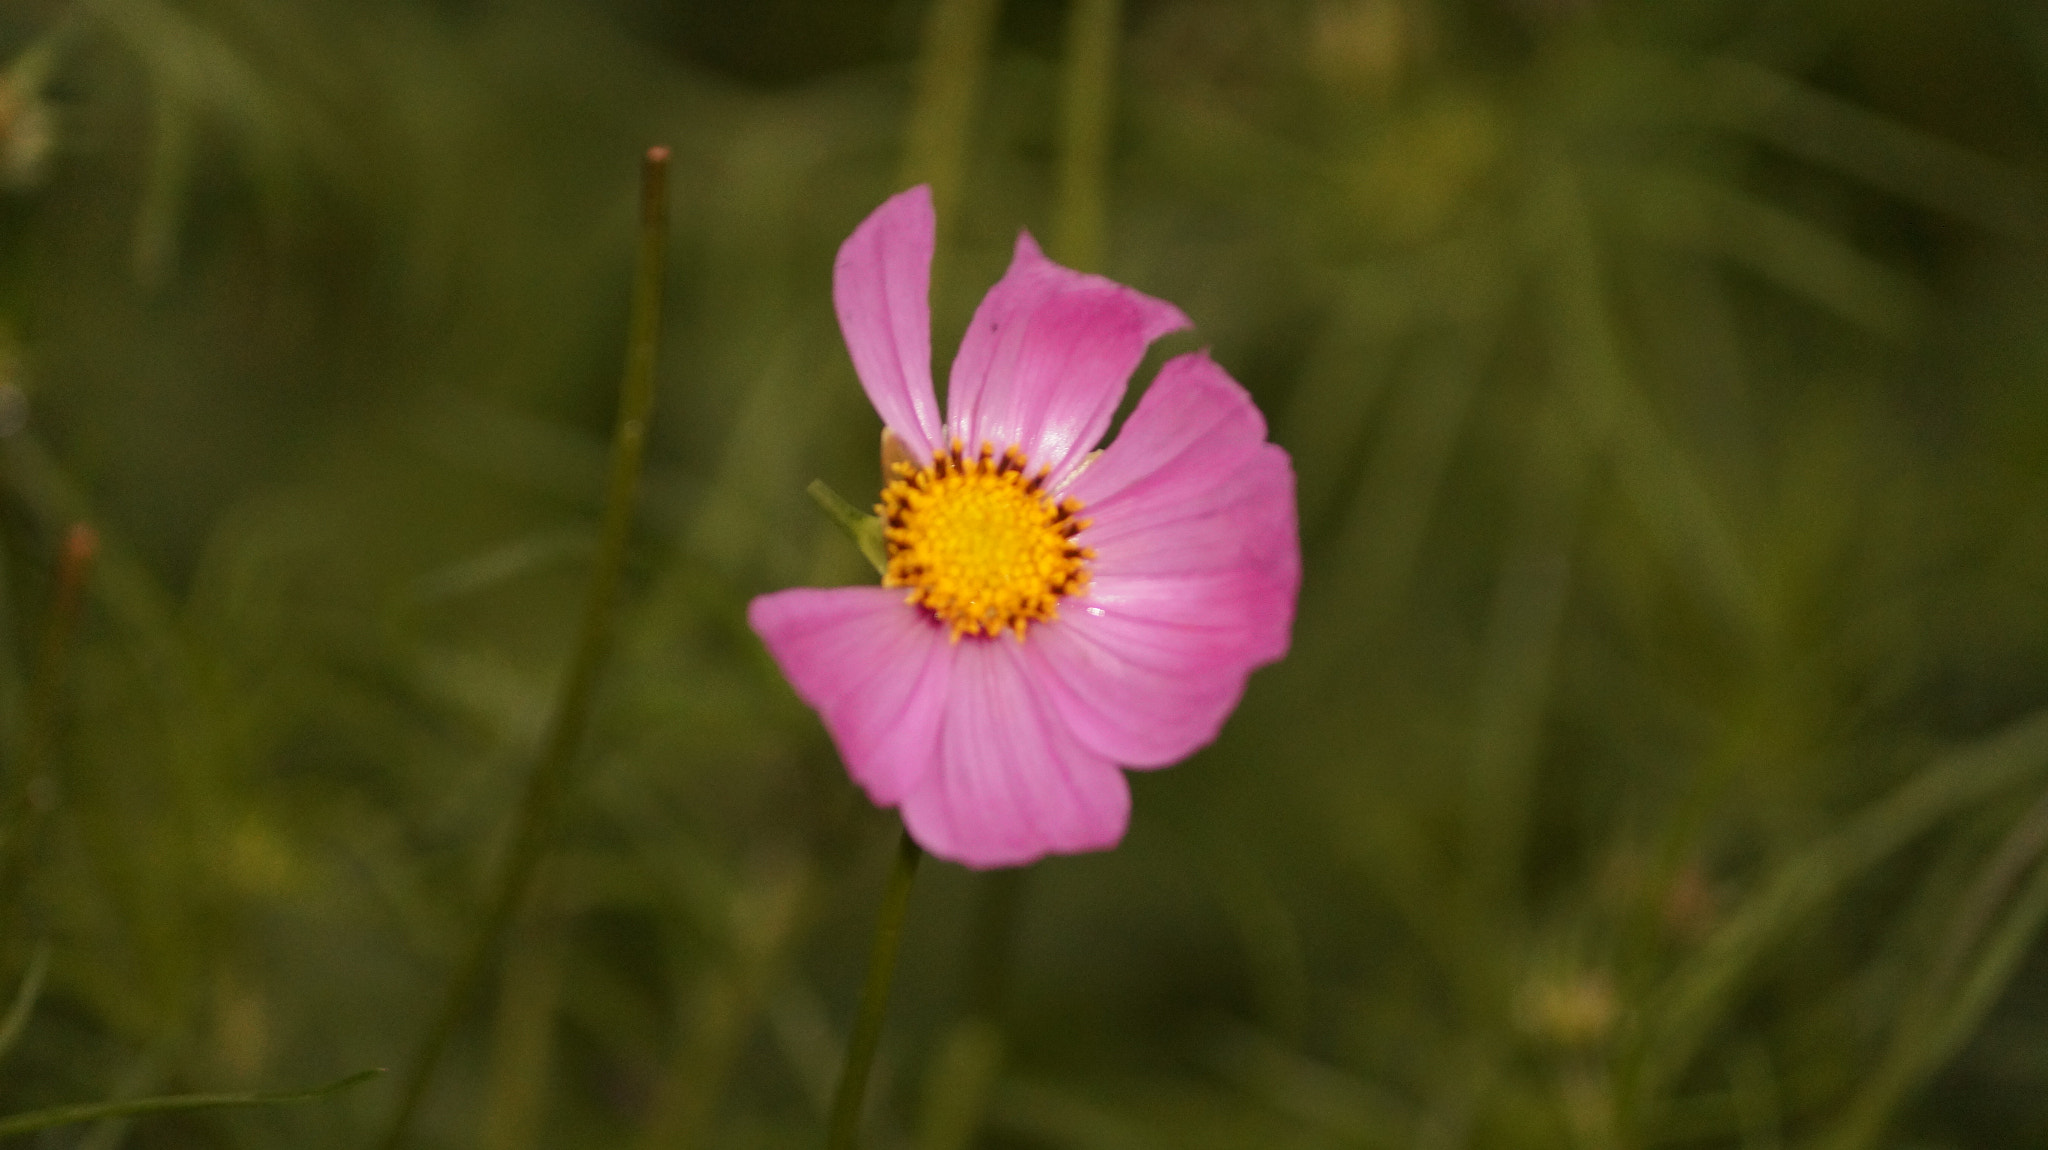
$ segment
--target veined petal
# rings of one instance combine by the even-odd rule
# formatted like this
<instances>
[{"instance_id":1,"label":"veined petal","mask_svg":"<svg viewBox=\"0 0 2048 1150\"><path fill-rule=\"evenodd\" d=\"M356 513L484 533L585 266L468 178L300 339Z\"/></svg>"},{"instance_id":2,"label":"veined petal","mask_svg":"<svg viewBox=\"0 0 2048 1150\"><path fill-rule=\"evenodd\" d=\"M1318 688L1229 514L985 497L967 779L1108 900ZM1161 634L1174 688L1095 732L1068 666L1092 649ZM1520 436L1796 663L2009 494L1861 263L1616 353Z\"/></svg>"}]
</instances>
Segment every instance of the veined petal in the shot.
<instances>
[{"instance_id":1,"label":"veined petal","mask_svg":"<svg viewBox=\"0 0 2048 1150\"><path fill-rule=\"evenodd\" d=\"M1096 551L1086 592L1062 602L1059 620L1032 634L1034 668L1070 728L1089 748L1133 767L1166 766L1211 741L1240 698L1250 671L1281 656L1288 647L1300 577L1293 476L1285 451L1265 442L1265 425L1246 393L1203 353L1170 360L1113 443L1071 486L1093 525L1076 538Z\"/></svg>"},{"instance_id":2,"label":"veined petal","mask_svg":"<svg viewBox=\"0 0 2048 1150\"><path fill-rule=\"evenodd\" d=\"M1203 351L1180 355L1165 363L1112 444L1077 478L1068 493L1082 501L1091 516L1118 503L1143 505L1137 514L1120 517L1150 520L1164 494L1183 495L1211 494L1230 485L1223 481L1267 445L1265 422L1247 392Z\"/></svg>"},{"instance_id":3,"label":"veined petal","mask_svg":"<svg viewBox=\"0 0 2048 1150\"><path fill-rule=\"evenodd\" d=\"M886 426L908 445L921 463L928 463L940 442L941 422L931 374L929 307L930 268L935 244L935 217L929 186L920 185L890 198L865 219L840 247L834 266L834 302L843 335L861 385Z\"/></svg>"},{"instance_id":4,"label":"veined petal","mask_svg":"<svg viewBox=\"0 0 2048 1150\"><path fill-rule=\"evenodd\" d=\"M1009 270L981 301L952 367L948 393L948 432L970 451L985 443L998 451L1017 445L1035 467L1050 467L1056 486L1102 437L1134 370L1151 342L1190 323L1176 307L1098 276L1073 271L1049 261L1027 233L1020 235Z\"/></svg>"},{"instance_id":5,"label":"veined petal","mask_svg":"<svg viewBox=\"0 0 2048 1150\"><path fill-rule=\"evenodd\" d=\"M1199 649L1240 659L1253 668L1283 657L1289 645L1299 573L1284 564L1170 575L1101 577L1092 581L1085 596L1071 602L1082 615L1154 623L1183 633L1183 642L1200 643Z\"/></svg>"},{"instance_id":6,"label":"veined petal","mask_svg":"<svg viewBox=\"0 0 2048 1150\"><path fill-rule=\"evenodd\" d=\"M1253 663L1246 655L1248 645L1228 628L1205 629L1140 617L1098 606L1077 610L1079 602L1070 602L1056 623L1036 630L1027 646L1034 676L1074 735L1090 749L1123 765L1140 768L1172 765L1213 740L1241 696Z\"/></svg>"},{"instance_id":7,"label":"veined petal","mask_svg":"<svg viewBox=\"0 0 2048 1150\"><path fill-rule=\"evenodd\" d=\"M1300 575L1297 520L1291 464L1284 450L1265 441L1265 424L1247 393L1203 352L1169 360L1116 439L1074 483L1068 493L1080 501L1091 526L1076 538L1097 553L1090 569L1096 578L1171 577L1204 572L1237 572L1263 589L1262 599L1279 626L1273 658L1284 652Z\"/></svg>"},{"instance_id":8,"label":"veined petal","mask_svg":"<svg viewBox=\"0 0 2048 1150\"><path fill-rule=\"evenodd\" d=\"M900 810L911 835L931 853L976 868L1022 865L1049 854L1102 850L1120 841L1129 820L1130 796L1123 774L1109 757L1089 750L1077 740L1035 682L1020 644L1006 638L967 640L957 645L940 744L940 767L904 798Z\"/></svg>"},{"instance_id":9,"label":"veined petal","mask_svg":"<svg viewBox=\"0 0 2048 1150\"><path fill-rule=\"evenodd\" d=\"M1220 455L1212 472L1195 459L1100 502L1083 505L1091 525L1076 541L1095 550L1097 556L1090 569L1098 576L1165 575L1211 570L1269 569L1276 586L1286 587L1283 597L1291 604L1300 574L1293 472L1285 451L1271 444L1262 444L1234 460Z\"/></svg>"},{"instance_id":10,"label":"veined petal","mask_svg":"<svg viewBox=\"0 0 2048 1150\"><path fill-rule=\"evenodd\" d=\"M800 697L818 712L851 774L878 806L892 806L935 774L956 646L948 642L946 631L923 612L906 603L899 588L849 587L830 589L792 589L756 597L748 607L748 620Z\"/></svg>"}]
</instances>

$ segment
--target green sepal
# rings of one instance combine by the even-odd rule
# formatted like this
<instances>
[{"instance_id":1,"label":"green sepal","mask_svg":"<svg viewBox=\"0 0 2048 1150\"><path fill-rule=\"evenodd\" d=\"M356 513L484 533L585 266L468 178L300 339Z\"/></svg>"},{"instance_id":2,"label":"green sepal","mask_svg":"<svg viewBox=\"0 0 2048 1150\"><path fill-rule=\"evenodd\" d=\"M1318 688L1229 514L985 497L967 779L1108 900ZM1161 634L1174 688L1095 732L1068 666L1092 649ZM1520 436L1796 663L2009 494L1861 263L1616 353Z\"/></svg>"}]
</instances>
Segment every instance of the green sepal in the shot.
<instances>
[{"instance_id":1,"label":"green sepal","mask_svg":"<svg viewBox=\"0 0 2048 1150\"><path fill-rule=\"evenodd\" d=\"M882 522L878 516L863 512L848 502L821 479L812 481L807 490L811 497L849 536L863 555L880 575L887 570L887 553Z\"/></svg>"}]
</instances>

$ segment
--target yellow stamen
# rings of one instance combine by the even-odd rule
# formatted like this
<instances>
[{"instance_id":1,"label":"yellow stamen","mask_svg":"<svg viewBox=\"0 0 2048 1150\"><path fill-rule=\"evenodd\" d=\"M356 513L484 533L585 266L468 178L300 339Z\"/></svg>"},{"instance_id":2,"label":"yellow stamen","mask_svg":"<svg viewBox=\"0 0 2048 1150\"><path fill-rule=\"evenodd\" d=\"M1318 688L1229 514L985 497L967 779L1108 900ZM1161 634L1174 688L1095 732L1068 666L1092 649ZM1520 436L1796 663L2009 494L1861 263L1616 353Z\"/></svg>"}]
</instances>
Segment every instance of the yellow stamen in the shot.
<instances>
[{"instance_id":1,"label":"yellow stamen","mask_svg":"<svg viewBox=\"0 0 2048 1150\"><path fill-rule=\"evenodd\" d=\"M888 558L883 584L911 588L907 601L924 608L949 627L954 642L964 635L991 636L1011 630L1021 642L1030 623L1056 619L1058 600L1084 590L1093 551L1072 541L1090 522L1076 517L1082 506L1071 498L1056 501L1044 491L1049 468L1030 476L1024 456L1013 446L997 458L988 444L969 457L957 440L926 467L896 461L876 512L884 519Z\"/></svg>"}]
</instances>

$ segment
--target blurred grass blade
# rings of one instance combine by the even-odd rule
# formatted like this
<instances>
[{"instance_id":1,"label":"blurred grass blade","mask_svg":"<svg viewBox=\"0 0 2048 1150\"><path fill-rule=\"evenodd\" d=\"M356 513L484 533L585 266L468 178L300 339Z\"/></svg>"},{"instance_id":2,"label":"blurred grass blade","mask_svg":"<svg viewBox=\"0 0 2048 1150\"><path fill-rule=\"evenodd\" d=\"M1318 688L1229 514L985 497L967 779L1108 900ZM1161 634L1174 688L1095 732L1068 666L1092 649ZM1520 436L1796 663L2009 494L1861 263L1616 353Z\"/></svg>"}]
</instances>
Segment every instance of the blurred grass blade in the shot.
<instances>
[{"instance_id":1,"label":"blurred grass blade","mask_svg":"<svg viewBox=\"0 0 2048 1150\"><path fill-rule=\"evenodd\" d=\"M0 936L9 942L0 952L10 966L16 959L12 940L18 933L43 929L29 924L35 912L29 889L41 853L44 828L50 818L58 789L52 775L65 673L100 546L99 534L89 524L73 523L67 531L55 566L54 584L28 692L19 760L12 765L4 795L0 800Z\"/></svg>"},{"instance_id":2,"label":"blurred grass blade","mask_svg":"<svg viewBox=\"0 0 2048 1150\"><path fill-rule=\"evenodd\" d=\"M1496 574L1474 693L1463 801L1467 943L1475 959L1464 964L1473 1008L1482 1011L1500 986L1495 958L1514 952L1501 944L1520 928L1527 900L1523 873L1545 717L1551 706L1558 639L1573 583L1573 557L1590 471L1581 446L1551 418L1534 421L1527 468Z\"/></svg>"},{"instance_id":3,"label":"blurred grass blade","mask_svg":"<svg viewBox=\"0 0 2048 1150\"><path fill-rule=\"evenodd\" d=\"M94 562L95 601L126 633L125 637L153 669L152 682L167 683L176 677L169 670L184 660L186 635L175 601L144 565L113 536L101 534ZM47 530L101 519L81 483L68 472L33 433L23 431L0 440L0 472L10 495L26 504Z\"/></svg>"},{"instance_id":4,"label":"blurred grass blade","mask_svg":"<svg viewBox=\"0 0 2048 1150\"><path fill-rule=\"evenodd\" d=\"M678 912L678 917L722 942L720 962L709 971L677 963L674 995L683 1035L652 1088L644 1122L633 1145L641 1150L714 1145L717 1118L731 1082L745 1067L744 1054L757 1036L771 991L785 976L793 949L805 939L820 876L808 861L776 857L743 878L719 877L721 889L698 896L705 905Z\"/></svg>"},{"instance_id":5,"label":"blurred grass blade","mask_svg":"<svg viewBox=\"0 0 2048 1150\"><path fill-rule=\"evenodd\" d=\"M1107 172L1116 99L1116 69L1122 10L1121 0L1074 0L1069 11L1065 63L1062 71L1061 138L1058 173L1058 205L1055 215L1052 254L1055 259L1081 271L1100 272L1106 259Z\"/></svg>"},{"instance_id":6,"label":"blurred grass blade","mask_svg":"<svg viewBox=\"0 0 2048 1150\"><path fill-rule=\"evenodd\" d=\"M907 133L901 183L908 185L923 182L931 184L942 238L957 210L971 134L1000 0L929 0L916 76L916 92Z\"/></svg>"},{"instance_id":7,"label":"blurred grass blade","mask_svg":"<svg viewBox=\"0 0 2048 1150\"><path fill-rule=\"evenodd\" d=\"M792 324L775 335L773 350L743 369L750 375L717 463L688 523L685 549L733 578L759 571L754 565L773 553L771 529L764 527L780 516L791 485L800 479L840 413L835 405L846 398L845 394L823 395L816 390L821 358L811 332Z\"/></svg>"},{"instance_id":8,"label":"blurred grass blade","mask_svg":"<svg viewBox=\"0 0 2048 1150\"><path fill-rule=\"evenodd\" d=\"M2013 170L1977 152L1856 105L1790 77L1748 61L1721 58L1700 71L1708 93L1704 106L1728 123L1747 130L1801 158L1848 174L1874 187L2007 237L2035 243L2048 239L2048 202Z\"/></svg>"},{"instance_id":9,"label":"blurred grass blade","mask_svg":"<svg viewBox=\"0 0 2048 1150\"><path fill-rule=\"evenodd\" d=\"M100 534L89 524L77 521L66 530L55 567L54 587L31 681L30 726L26 769L31 772L44 767L55 733L57 705L67 663L100 550Z\"/></svg>"},{"instance_id":10,"label":"blurred grass blade","mask_svg":"<svg viewBox=\"0 0 2048 1150\"><path fill-rule=\"evenodd\" d=\"M1721 500L1717 499L1690 451L1674 440L1640 391L1630 386L1619 393L1615 406L1614 462L1617 476L1644 529L1663 549L1677 572L1693 582L1738 636L1754 639L1766 625L1761 591L1746 551Z\"/></svg>"},{"instance_id":11,"label":"blurred grass blade","mask_svg":"<svg viewBox=\"0 0 2048 1150\"><path fill-rule=\"evenodd\" d=\"M1954 1003L1936 1026L1921 1068L1921 1078L1940 1068L1969 1039L2015 975L2048 921L2048 863L2039 863L2015 899L2003 922L1989 939L1974 970L1964 982Z\"/></svg>"},{"instance_id":12,"label":"blurred grass blade","mask_svg":"<svg viewBox=\"0 0 2048 1150\"><path fill-rule=\"evenodd\" d=\"M1335 293L1285 408L1272 414L1277 440L1288 444L1298 470L1297 493L1306 546L1313 548L1321 537L1344 530L1337 519L1354 493L1356 464L1376 413L1395 381L1402 333L1417 322L1415 294L1410 276L1374 268L1355 275Z\"/></svg>"},{"instance_id":13,"label":"blurred grass blade","mask_svg":"<svg viewBox=\"0 0 2048 1150\"><path fill-rule=\"evenodd\" d=\"M413 580L406 600L415 607L436 606L484 591L525 576L550 565L584 557L594 544L586 530L551 529L534 533L424 573Z\"/></svg>"},{"instance_id":14,"label":"blurred grass blade","mask_svg":"<svg viewBox=\"0 0 2048 1150\"><path fill-rule=\"evenodd\" d=\"M961 1015L949 1029L927 1069L917 1135L917 1150L966 1150L975 1145L985 1121L988 1104L1004 1073L1007 1049L1003 1015L1014 961L1018 917L1031 869L1012 868L980 875L976 883L976 902L964 950Z\"/></svg>"},{"instance_id":15,"label":"blurred grass blade","mask_svg":"<svg viewBox=\"0 0 2048 1150\"><path fill-rule=\"evenodd\" d=\"M1494 323L1484 323L1419 333L1412 365L1385 400L1384 424L1352 499L1354 504L1333 550L1336 567L1353 574L1355 583L1345 589L1360 630L1369 633L1397 614L1408 592L1455 453L1484 383L1500 335Z\"/></svg>"},{"instance_id":16,"label":"blurred grass blade","mask_svg":"<svg viewBox=\"0 0 2048 1150\"><path fill-rule=\"evenodd\" d=\"M1635 507L1641 526L1665 552L1674 572L1691 582L1737 636L1752 640L1761 628L1760 596L1755 578L1727 518L1684 450L1665 432L1638 385L1626 354L1621 317L1580 178L1567 161L1555 161L1527 224L1532 241L1547 260L1557 387L1574 401L1576 426L1589 448L1612 456L1622 492Z\"/></svg>"},{"instance_id":17,"label":"blurred grass blade","mask_svg":"<svg viewBox=\"0 0 2048 1150\"><path fill-rule=\"evenodd\" d=\"M1917 995L1901 1012L1885 1055L1865 1080L1837 1127L1821 1143L1830 1150L1854 1150L1875 1144L1900 1104L1954 1055L2004 989L2039 932L2048 903L2048 796L2042 798L2023 816L1957 906L1942 948ZM2016 884L2021 889L1998 916Z\"/></svg>"},{"instance_id":18,"label":"blurred grass blade","mask_svg":"<svg viewBox=\"0 0 2048 1150\"><path fill-rule=\"evenodd\" d=\"M49 965L52 950L46 941L36 947L14 998L4 1018L0 1018L0 1059L4 1059L23 1033L40 997Z\"/></svg>"},{"instance_id":19,"label":"blurred grass blade","mask_svg":"<svg viewBox=\"0 0 2048 1150\"><path fill-rule=\"evenodd\" d=\"M592 569L575 647L559 693L540 760L530 775L514 820L510 847L483 916L410 1065L382 1145L390 1150L402 1145L442 1053L485 974L500 941L523 902L550 846L570 774L582 743L598 679L611 645L615 604L632 532L634 508L653 403L668 250L668 148L655 146L646 152L641 171L639 239L625 367L622 375L599 547Z\"/></svg>"},{"instance_id":20,"label":"blurred grass blade","mask_svg":"<svg viewBox=\"0 0 2048 1150\"><path fill-rule=\"evenodd\" d=\"M132 274L138 286L151 290L164 287L179 257L178 246L190 192L197 125L195 114L178 99L162 99L156 111L147 179L138 203L130 261Z\"/></svg>"},{"instance_id":21,"label":"blurred grass blade","mask_svg":"<svg viewBox=\"0 0 2048 1150\"><path fill-rule=\"evenodd\" d=\"M1280 1112L1334 1138L1337 1145L1386 1147L1412 1145L1417 1142L1417 1116L1408 1102L1382 1086L1296 1052L1253 1030L1230 1030L1218 1036L1210 1056L1222 1078L1245 1089Z\"/></svg>"},{"instance_id":22,"label":"blurred grass blade","mask_svg":"<svg viewBox=\"0 0 2048 1150\"><path fill-rule=\"evenodd\" d=\"M147 76L156 121L149 173L137 214L130 262L138 284L148 290L164 287L178 264L182 234L205 176L196 166L206 158L206 128L222 128L237 152L273 236L284 231L287 190L305 146L338 136L333 125L307 114L307 105L287 106L288 85L271 81L226 31L158 0L124 0L90 5L91 13L136 56Z\"/></svg>"},{"instance_id":23,"label":"blurred grass blade","mask_svg":"<svg viewBox=\"0 0 2048 1150\"><path fill-rule=\"evenodd\" d=\"M385 1072L381 1068L361 1071L324 1085L306 1090L268 1093L254 1092L167 1095L123 1101L66 1105L0 1118L0 1138L16 1137L68 1125L162 1113L283 1105L317 1100L371 1080Z\"/></svg>"},{"instance_id":24,"label":"blurred grass blade","mask_svg":"<svg viewBox=\"0 0 2048 1150\"><path fill-rule=\"evenodd\" d=\"M1002 1073L1005 1051L1003 1031L995 1021L979 1015L966 1018L949 1028L926 1072L916 1145L917 1150L971 1150L984 1122L985 1110Z\"/></svg>"},{"instance_id":25,"label":"blurred grass blade","mask_svg":"<svg viewBox=\"0 0 2048 1150\"><path fill-rule=\"evenodd\" d=\"M1885 1058L1867 1078L1841 1121L1815 1142L1823 1150L1858 1150L1879 1145L1899 1106L1957 1053L2008 985L2048 918L2048 864L2037 867L1955 998L1939 1016L1892 1045Z\"/></svg>"},{"instance_id":26,"label":"blurred grass blade","mask_svg":"<svg viewBox=\"0 0 2048 1150\"><path fill-rule=\"evenodd\" d=\"M1023 1135L1026 1143L1070 1147L1074 1150L1162 1150L1172 1143L1152 1132L1146 1125L1053 1084L1011 1079L1003 1084L992 1107L992 1124L1012 1133Z\"/></svg>"},{"instance_id":27,"label":"blurred grass blade","mask_svg":"<svg viewBox=\"0 0 2048 1150\"><path fill-rule=\"evenodd\" d=\"M1790 211L1734 187L1669 171L1645 176L1637 190L1637 220L1658 239L1728 259L1872 334L1903 342L1922 331L1932 302L1929 293L1915 281L1858 251L1840 236Z\"/></svg>"},{"instance_id":28,"label":"blurred grass blade","mask_svg":"<svg viewBox=\"0 0 2048 1150\"><path fill-rule=\"evenodd\" d=\"M1743 982L1768 949L1851 882L1944 819L2041 771L2048 762L2048 711L2043 711L1986 740L1936 761L1832 835L1779 867L1750 900L1736 911L1668 979L1646 1009L1639 1036L1641 1050L1632 1093L1637 1106L1652 1107L1684 1072L1731 1006Z\"/></svg>"}]
</instances>

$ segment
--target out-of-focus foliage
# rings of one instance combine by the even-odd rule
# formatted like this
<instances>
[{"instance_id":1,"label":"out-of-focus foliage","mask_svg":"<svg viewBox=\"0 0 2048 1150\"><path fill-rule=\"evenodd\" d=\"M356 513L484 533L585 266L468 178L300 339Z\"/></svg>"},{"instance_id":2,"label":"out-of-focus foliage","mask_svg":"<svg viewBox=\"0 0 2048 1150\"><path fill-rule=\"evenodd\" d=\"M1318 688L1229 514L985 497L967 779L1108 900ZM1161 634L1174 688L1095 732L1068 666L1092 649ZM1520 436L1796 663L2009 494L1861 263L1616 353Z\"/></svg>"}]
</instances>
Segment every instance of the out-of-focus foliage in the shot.
<instances>
[{"instance_id":1,"label":"out-of-focus foliage","mask_svg":"<svg viewBox=\"0 0 2048 1150\"><path fill-rule=\"evenodd\" d=\"M866 565L803 494L812 477L862 495L875 486L874 424L839 345L827 292L835 243L909 173L947 179L935 346L949 348L1021 225L1188 311L1216 355L1253 389L1298 466L1307 572L1294 654L1260 676L1220 743L1173 771L1134 778L1136 821L1123 848L998 880L933 866L918 892L873 1112L875 1145L941 1147L2004 1147L2048 1139L2048 324L2048 16L2001 0L1195 0L979 5L990 48L975 58L975 0L856 0L10 0L0 19L0 695L1 999L47 955L48 979L0 1043L0 1112L141 1093L285 1087L407 1061L477 921L563 668L594 533L631 263L635 157L650 142L674 147L676 236L659 411L627 603L556 854L435 1082L418 1143L491 1149L815 1145L891 839L742 623L744 601L765 588L863 580ZM380 1085L298 1108L103 1125L47 1145L366 1147L393 1101ZM61 658L44 658L62 539L81 520L104 539L82 613ZM1107 89L1071 83L1081 11L1117 63ZM1072 124L1106 128L1106 163L1075 163Z\"/></svg>"}]
</instances>

